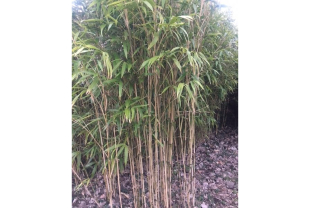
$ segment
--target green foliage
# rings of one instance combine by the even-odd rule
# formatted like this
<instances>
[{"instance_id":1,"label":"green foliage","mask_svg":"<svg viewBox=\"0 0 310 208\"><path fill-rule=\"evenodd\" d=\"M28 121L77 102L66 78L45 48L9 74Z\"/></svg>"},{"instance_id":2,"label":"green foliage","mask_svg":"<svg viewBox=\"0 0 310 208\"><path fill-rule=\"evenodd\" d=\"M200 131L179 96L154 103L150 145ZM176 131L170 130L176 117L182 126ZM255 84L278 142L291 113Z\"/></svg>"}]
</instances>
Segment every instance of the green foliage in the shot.
<instances>
[{"instance_id":1,"label":"green foliage","mask_svg":"<svg viewBox=\"0 0 310 208\"><path fill-rule=\"evenodd\" d=\"M72 125L73 132L72 145L72 159L74 168L78 171L83 171L93 177L95 173L100 172L105 175L105 184L109 191L107 196L111 202L116 189L113 179L128 163L141 182L138 182L132 177L132 183L140 183L141 191L134 190L136 207L147 203L142 195L145 193L143 173L148 172L147 181L149 189L149 203L155 207L169 207L171 202L170 189L172 157L179 156L182 160L180 167L190 167L191 176L185 177L182 189L188 195L196 193L193 186L186 186L186 180L190 181L194 171L192 159L186 159L185 155L192 155L195 142L195 130L201 128L210 131L216 123L216 113L229 92L233 91L237 86L238 62L237 32L228 16L220 12L217 4L212 1L202 3L198 0L189 1L183 0L165 0L157 1L123 0L117 1L107 0L79 1L74 2L72 13ZM193 206L194 200L186 196L183 201L189 207ZM147 163L146 171L141 165L143 161ZM168 184L166 188L156 184Z\"/></svg>"}]
</instances>

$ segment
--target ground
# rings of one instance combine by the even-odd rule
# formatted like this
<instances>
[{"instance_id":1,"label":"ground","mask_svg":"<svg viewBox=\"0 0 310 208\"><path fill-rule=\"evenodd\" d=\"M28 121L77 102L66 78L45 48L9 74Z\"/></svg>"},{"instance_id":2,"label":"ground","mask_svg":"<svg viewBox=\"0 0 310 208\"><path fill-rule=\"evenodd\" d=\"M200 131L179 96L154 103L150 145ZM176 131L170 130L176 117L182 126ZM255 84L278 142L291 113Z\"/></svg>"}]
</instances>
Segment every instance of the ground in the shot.
<instances>
[{"instance_id":1,"label":"ground","mask_svg":"<svg viewBox=\"0 0 310 208\"><path fill-rule=\"evenodd\" d=\"M200 139L196 146L196 168L196 208L238 208L238 131L229 127L218 131L218 134L213 133L206 138ZM72 188L72 204L73 208L93 208L98 207L93 199L87 195L87 191L82 190L76 191ZM123 208L127 208L133 207L133 197L131 189L131 185L130 174L125 171L121 177L121 190L123 194L122 199ZM109 207L107 202L104 199L104 193L102 176L99 174L89 187L89 190L100 204L100 207ZM177 198L178 194L173 194L173 207L184 207ZM114 204L119 207L118 197L116 197ZM172 184L172 190L177 189L175 184Z\"/></svg>"}]
</instances>

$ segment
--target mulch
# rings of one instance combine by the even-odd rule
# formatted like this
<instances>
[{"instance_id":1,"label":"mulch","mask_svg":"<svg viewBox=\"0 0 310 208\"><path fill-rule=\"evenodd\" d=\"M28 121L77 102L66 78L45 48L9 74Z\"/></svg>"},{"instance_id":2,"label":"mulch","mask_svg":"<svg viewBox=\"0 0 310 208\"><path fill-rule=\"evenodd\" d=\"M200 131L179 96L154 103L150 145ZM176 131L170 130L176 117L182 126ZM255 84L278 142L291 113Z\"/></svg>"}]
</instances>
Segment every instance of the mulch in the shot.
<instances>
[{"instance_id":1,"label":"mulch","mask_svg":"<svg viewBox=\"0 0 310 208\"><path fill-rule=\"evenodd\" d=\"M196 171L195 176L196 195L195 196L196 208L238 208L238 130L228 127L219 130L217 134L213 133L208 136L208 138L200 139L196 146L196 152L195 156L196 160L195 167ZM97 208L98 206L88 193L82 188L77 191L73 180L72 191L72 208ZM109 204L105 199L105 195L106 197L102 175L98 174L88 186L88 189L97 200L100 205L99 208L108 208ZM133 196L131 186L131 181L129 171L128 169L122 173L121 178L122 206L124 208L129 208L133 207ZM177 207L180 208L185 207L178 199L178 193L172 194L173 207ZM113 199L114 208L120 207L119 197L118 196ZM176 185L177 181L172 181L172 193Z\"/></svg>"}]
</instances>

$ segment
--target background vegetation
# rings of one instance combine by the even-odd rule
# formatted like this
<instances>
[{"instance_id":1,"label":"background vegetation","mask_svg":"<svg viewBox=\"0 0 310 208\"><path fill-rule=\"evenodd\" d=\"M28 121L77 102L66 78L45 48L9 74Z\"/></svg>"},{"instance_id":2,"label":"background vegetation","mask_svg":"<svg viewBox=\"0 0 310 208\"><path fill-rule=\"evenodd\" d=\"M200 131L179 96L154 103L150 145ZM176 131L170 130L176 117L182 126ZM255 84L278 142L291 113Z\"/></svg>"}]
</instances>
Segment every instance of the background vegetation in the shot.
<instances>
[{"instance_id":1,"label":"background vegetation","mask_svg":"<svg viewBox=\"0 0 310 208\"><path fill-rule=\"evenodd\" d=\"M77 0L72 9L72 162L72 170L77 184L86 186L96 173L103 173L105 187L107 191L107 199L112 205L112 197L118 195L121 199L119 178L126 165L130 167L135 207L171 207L171 177L177 177L180 182L180 193L187 207L195 207L195 184L193 179L195 168L195 141L200 137L196 134L206 134L217 127L220 120L224 120L226 107L222 104L228 94L236 89L238 72L238 48L237 31L228 15L221 12L219 4L213 1L187 0L122 0L118 1L108 0L81 1Z\"/></svg>"}]
</instances>

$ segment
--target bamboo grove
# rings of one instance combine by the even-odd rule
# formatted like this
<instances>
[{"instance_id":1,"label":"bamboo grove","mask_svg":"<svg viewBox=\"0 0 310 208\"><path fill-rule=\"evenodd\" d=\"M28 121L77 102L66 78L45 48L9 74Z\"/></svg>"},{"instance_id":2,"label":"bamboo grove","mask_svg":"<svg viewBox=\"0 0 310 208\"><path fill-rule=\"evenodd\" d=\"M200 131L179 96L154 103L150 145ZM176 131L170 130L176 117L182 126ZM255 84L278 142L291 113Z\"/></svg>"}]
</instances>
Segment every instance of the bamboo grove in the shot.
<instances>
[{"instance_id":1,"label":"bamboo grove","mask_svg":"<svg viewBox=\"0 0 310 208\"><path fill-rule=\"evenodd\" d=\"M86 187L92 178L98 173L103 175L107 198L112 208L113 198L118 197L121 203L120 175L125 168L130 168L135 207L172 207L172 191L178 192L182 198L184 207L195 207L195 201L195 143L197 131L210 130L216 125L216 113L228 93L237 87L238 54L237 49L237 31L229 16L220 11L218 3L211 1L189 0L96 0L92 1L76 1L73 6L72 28L72 171L75 179L80 185ZM180 190L171 190L172 179L179 182Z\"/></svg>"}]
</instances>

